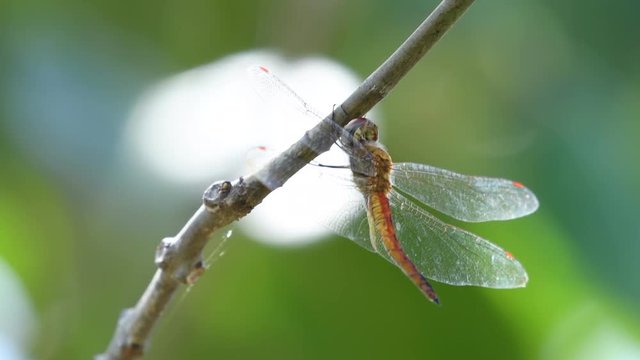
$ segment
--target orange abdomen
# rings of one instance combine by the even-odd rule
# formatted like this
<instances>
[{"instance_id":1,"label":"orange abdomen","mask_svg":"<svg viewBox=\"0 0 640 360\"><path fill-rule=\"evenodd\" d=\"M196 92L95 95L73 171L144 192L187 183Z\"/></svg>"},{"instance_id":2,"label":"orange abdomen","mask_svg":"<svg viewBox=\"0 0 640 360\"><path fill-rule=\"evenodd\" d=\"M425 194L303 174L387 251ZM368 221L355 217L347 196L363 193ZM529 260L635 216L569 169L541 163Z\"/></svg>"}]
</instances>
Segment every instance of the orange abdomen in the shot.
<instances>
[{"instance_id":1,"label":"orange abdomen","mask_svg":"<svg viewBox=\"0 0 640 360\"><path fill-rule=\"evenodd\" d=\"M385 192L369 192L367 204L370 217L369 221L374 223L370 225L372 232L371 236L378 235L385 249L392 259L423 293L427 298L435 303L439 303L439 299L433 288L405 253L396 235L395 227L388 197Z\"/></svg>"}]
</instances>

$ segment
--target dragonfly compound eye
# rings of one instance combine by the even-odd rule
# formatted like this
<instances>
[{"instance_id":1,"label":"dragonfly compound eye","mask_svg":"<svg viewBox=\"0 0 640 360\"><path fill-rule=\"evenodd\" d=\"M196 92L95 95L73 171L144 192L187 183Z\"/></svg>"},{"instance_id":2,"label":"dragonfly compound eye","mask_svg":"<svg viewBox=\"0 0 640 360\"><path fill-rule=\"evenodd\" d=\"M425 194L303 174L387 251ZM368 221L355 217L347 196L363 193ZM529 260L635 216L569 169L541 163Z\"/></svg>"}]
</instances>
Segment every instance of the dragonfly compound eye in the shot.
<instances>
[{"instance_id":1,"label":"dragonfly compound eye","mask_svg":"<svg viewBox=\"0 0 640 360\"><path fill-rule=\"evenodd\" d=\"M363 133L363 138L368 141L377 141L378 139L378 134L377 129L374 124L374 127L367 127L363 129L364 135Z\"/></svg>"},{"instance_id":2,"label":"dragonfly compound eye","mask_svg":"<svg viewBox=\"0 0 640 360\"><path fill-rule=\"evenodd\" d=\"M362 117L353 120L344 127L347 133L352 136L354 140L359 142L366 141L377 141L378 137L378 133L377 126L372 122L366 118Z\"/></svg>"}]
</instances>

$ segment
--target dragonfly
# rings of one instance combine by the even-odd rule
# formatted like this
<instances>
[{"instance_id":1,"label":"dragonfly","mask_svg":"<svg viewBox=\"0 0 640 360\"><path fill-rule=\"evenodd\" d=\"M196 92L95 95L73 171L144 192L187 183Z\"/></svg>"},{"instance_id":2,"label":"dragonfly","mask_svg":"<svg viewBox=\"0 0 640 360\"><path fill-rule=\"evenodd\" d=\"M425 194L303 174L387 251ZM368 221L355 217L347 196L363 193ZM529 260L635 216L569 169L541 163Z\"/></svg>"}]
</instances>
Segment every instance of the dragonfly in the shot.
<instances>
[{"instance_id":1,"label":"dragonfly","mask_svg":"<svg viewBox=\"0 0 640 360\"><path fill-rule=\"evenodd\" d=\"M428 165L412 163L394 163L386 149L378 140L378 127L374 122L363 116L350 121L341 131L336 144L348 155L349 165L315 164L320 168L342 168L350 170L346 177L358 195L339 212L328 216L325 225L338 234L381 256L399 268L417 287L428 300L437 304L441 302L429 280L456 286L477 286L491 288L515 288L527 286L528 276L522 265L511 253L472 233L442 221L426 209L432 209L463 222L480 222L515 219L535 212L539 204L535 194L519 182L498 178L465 175ZM279 98L293 104L316 121L323 121L323 117L265 66L250 68L251 76L260 84L259 91L277 92Z\"/></svg>"}]
</instances>

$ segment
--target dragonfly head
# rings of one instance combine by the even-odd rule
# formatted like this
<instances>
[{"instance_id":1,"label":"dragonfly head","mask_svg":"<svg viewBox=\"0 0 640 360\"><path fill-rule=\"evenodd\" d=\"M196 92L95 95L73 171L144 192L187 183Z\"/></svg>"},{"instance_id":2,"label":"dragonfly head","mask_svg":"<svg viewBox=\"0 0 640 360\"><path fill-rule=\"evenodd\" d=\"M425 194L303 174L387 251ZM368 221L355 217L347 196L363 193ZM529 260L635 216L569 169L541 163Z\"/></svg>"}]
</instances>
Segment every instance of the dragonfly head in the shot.
<instances>
[{"instance_id":1,"label":"dragonfly head","mask_svg":"<svg viewBox=\"0 0 640 360\"><path fill-rule=\"evenodd\" d=\"M344 128L345 132L340 138L340 142L344 151L350 155L350 162L352 173L368 177L375 176L376 170L372 163L373 157L367 145L373 143L377 143L378 137L378 129L376 124L364 117L360 117L350 121Z\"/></svg>"},{"instance_id":2,"label":"dragonfly head","mask_svg":"<svg viewBox=\"0 0 640 360\"><path fill-rule=\"evenodd\" d=\"M343 143L347 143L348 144L354 142L362 143L367 142L376 142L378 139L378 130L377 125L368 119L363 117L362 117L351 120L345 127L346 132L350 135L351 139L344 139L345 136L341 139Z\"/></svg>"}]
</instances>

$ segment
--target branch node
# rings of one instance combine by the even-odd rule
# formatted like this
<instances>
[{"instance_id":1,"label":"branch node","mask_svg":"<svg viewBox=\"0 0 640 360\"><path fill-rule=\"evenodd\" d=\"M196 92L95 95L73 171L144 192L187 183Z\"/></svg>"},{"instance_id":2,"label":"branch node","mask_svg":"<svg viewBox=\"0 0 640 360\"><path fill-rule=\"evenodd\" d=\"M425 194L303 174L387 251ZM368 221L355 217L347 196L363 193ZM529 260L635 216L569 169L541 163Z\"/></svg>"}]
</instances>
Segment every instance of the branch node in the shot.
<instances>
[{"instance_id":1,"label":"branch node","mask_svg":"<svg viewBox=\"0 0 640 360\"><path fill-rule=\"evenodd\" d=\"M219 181L215 182L204 192L202 197L203 203L208 211L212 212L216 210L220 207L223 200L229 193L233 187L230 181ZM242 178L240 178L239 183L242 183Z\"/></svg>"},{"instance_id":2,"label":"branch node","mask_svg":"<svg viewBox=\"0 0 640 360\"><path fill-rule=\"evenodd\" d=\"M203 274L206 269L203 264L204 262L201 255L198 255L198 259L193 263L188 263L186 264L181 262L176 264L175 268L173 272L173 278L181 283L190 285L196 282L199 277Z\"/></svg>"},{"instance_id":3,"label":"branch node","mask_svg":"<svg viewBox=\"0 0 640 360\"><path fill-rule=\"evenodd\" d=\"M190 285L194 284L206 270L206 268L202 260L199 260L194 266L191 272L187 275L185 279L187 284Z\"/></svg>"},{"instance_id":4,"label":"branch node","mask_svg":"<svg viewBox=\"0 0 640 360\"><path fill-rule=\"evenodd\" d=\"M144 352L144 346L141 344L137 343L133 343L123 344L121 347L121 353L125 359L132 359L137 358L142 356Z\"/></svg>"},{"instance_id":5,"label":"branch node","mask_svg":"<svg viewBox=\"0 0 640 360\"><path fill-rule=\"evenodd\" d=\"M171 255L172 251L168 251L171 249L172 245L175 241L175 238L171 237L165 237L161 242L156 249L154 261L157 267L165 271L169 266Z\"/></svg>"}]
</instances>

